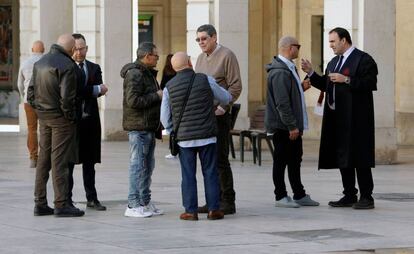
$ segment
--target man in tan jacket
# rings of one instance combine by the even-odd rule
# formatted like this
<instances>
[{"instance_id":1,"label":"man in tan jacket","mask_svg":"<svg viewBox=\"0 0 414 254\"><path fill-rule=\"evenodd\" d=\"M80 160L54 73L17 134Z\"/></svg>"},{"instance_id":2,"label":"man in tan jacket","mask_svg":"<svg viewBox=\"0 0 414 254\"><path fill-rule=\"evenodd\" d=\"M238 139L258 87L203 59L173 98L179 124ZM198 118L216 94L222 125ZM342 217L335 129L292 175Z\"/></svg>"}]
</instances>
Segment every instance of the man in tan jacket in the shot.
<instances>
[{"instance_id":1,"label":"man in tan jacket","mask_svg":"<svg viewBox=\"0 0 414 254\"><path fill-rule=\"evenodd\" d=\"M195 71L201 73L214 77L217 83L225 89L231 94L233 99L231 103L235 102L241 94L242 86L239 67L237 59L234 53L229 49L217 43L217 33L213 25L207 24L200 26L197 30L197 36L196 40L203 52L198 57L196 64ZM235 201L235 193L233 185L233 177L232 172L228 158L229 152L229 145L228 140L230 128L230 106L222 105L217 105L215 111L218 128L217 142L218 162L218 168L221 190L220 209L226 214L233 214L236 212ZM203 206L198 209L198 213L208 212L207 206Z\"/></svg>"}]
</instances>

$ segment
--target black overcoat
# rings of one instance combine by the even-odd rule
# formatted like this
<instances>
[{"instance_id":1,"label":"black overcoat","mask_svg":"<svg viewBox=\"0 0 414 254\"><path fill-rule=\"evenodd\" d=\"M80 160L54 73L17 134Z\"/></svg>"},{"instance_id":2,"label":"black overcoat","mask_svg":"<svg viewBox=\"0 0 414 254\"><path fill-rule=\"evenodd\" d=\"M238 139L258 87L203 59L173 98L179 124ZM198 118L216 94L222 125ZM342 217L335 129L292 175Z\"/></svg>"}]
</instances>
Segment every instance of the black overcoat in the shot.
<instances>
[{"instance_id":1,"label":"black overcoat","mask_svg":"<svg viewBox=\"0 0 414 254\"><path fill-rule=\"evenodd\" d=\"M322 126L318 169L345 168L370 168L375 167L375 137L374 114L373 91L377 90L377 76L378 72L376 63L370 55L362 51L355 48L348 57L340 70L343 75L350 77L350 84L340 83L335 83L335 110L331 110L326 99L324 106L324 113ZM326 91L329 80L328 74L333 72L339 60L339 56L335 56L328 64L324 77L314 73L310 78L312 85L322 91Z\"/></svg>"},{"instance_id":2,"label":"black overcoat","mask_svg":"<svg viewBox=\"0 0 414 254\"><path fill-rule=\"evenodd\" d=\"M97 98L93 96L93 86L102 84L102 72L99 65L86 60L87 73L86 84L82 87L81 92L83 116L79 122L78 126L79 142L79 163L101 163L101 126Z\"/></svg>"}]
</instances>

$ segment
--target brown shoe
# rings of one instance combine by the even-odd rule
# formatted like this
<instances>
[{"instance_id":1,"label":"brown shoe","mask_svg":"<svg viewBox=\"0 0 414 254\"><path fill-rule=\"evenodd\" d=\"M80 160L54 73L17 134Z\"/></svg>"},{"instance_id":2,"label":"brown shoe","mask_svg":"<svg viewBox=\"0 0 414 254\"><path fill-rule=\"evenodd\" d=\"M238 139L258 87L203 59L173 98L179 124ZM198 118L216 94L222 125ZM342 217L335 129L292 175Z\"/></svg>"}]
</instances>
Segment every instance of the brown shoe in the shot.
<instances>
[{"instance_id":1,"label":"brown shoe","mask_svg":"<svg viewBox=\"0 0 414 254\"><path fill-rule=\"evenodd\" d=\"M216 220L223 219L224 217L224 212L220 210L212 210L214 211L210 211L207 216L207 219L212 220Z\"/></svg>"},{"instance_id":2,"label":"brown shoe","mask_svg":"<svg viewBox=\"0 0 414 254\"><path fill-rule=\"evenodd\" d=\"M180 215L180 219L183 220L197 221L198 219L198 214L196 213L185 213L187 212L183 213Z\"/></svg>"},{"instance_id":3,"label":"brown shoe","mask_svg":"<svg viewBox=\"0 0 414 254\"><path fill-rule=\"evenodd\" d=\"M197 212L200 213L208 213L209 212L208 209L207 204L203 205L205 206L198 207Z\"/></svg>"}]
</instances>

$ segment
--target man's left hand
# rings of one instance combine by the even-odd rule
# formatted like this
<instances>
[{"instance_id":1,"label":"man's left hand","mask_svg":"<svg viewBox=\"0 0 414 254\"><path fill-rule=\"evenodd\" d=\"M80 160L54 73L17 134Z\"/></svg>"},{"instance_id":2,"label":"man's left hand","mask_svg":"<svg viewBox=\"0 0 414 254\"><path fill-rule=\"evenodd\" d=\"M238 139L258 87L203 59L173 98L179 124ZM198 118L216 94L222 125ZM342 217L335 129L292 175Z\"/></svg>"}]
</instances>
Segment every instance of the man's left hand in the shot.
<instances>
[{"instance_id":1,"label":"man's left hand","mask_svg":"<svg viewBox=\"0 0 414 254\"><path fill-rule=\"evenodd\" d=\"M339 73L332 73L328 74L328 75L330 79L330 81L334 82L335 83L345 83L346 76L343 75Z\"/></svg>"},{"instance_id":2,"label":"man's left hand","mask_svg":"<svg viewBox=\"0 0 414 254\"><path fill-rule=\"evenodd\" d=\"M226 111L220 106L217 106L217 109L215 111L215 115L217 116L224 115Z\"/></svg>"}]
</instances>

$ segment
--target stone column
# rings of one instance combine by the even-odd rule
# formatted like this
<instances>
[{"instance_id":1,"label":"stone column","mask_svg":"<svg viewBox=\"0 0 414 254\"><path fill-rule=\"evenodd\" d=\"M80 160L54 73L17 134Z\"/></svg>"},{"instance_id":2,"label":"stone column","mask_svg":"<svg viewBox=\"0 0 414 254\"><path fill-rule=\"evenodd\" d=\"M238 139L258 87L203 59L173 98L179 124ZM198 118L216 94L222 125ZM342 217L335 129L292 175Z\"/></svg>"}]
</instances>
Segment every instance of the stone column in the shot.
<instances>
[{"instance_id":1,"label":"stone column","mask_svg":"<svg viewBox=\"0 0 414 254\"><path fill-rule=\"evenodd\" d=\"M132 24L138 25L136 20L132 20L132 0L100 0L101 11L100 14L100 34L99 38L101 43L100 49L101 65L104 81L108 85L109 89L108 94L102 99L101 108L101 121L103 138L109 140L125 139L126 135L122 127L122 120L123 80L120 76L120 71L123 66L132 60L132 44L133 40L132 36L133 32Z\"/></svg>"},{"instance_id":2,"label":"stone column","mask_svg":"<svg viewBox=\"0 0 414 254\"><path fill-rule=\"evenodd\" d=\"M339 26L344 27L350 31L355 46L371 55L377 63L379 72L378 79L378 91L374 92L376 136L376 159L377 163L394 163L397 159L397 142L395 116L395 74L394 70L395 64L395 2L392 0L382 0L380 5L376 0L365 0L361 1L351 0L345 1L325 0L325 32L326 42L328 41L327 36L330 29ZM325 43L325 64L332 58L333 54L327 43Z\"/></svg>"},{"instance_id":3,"label":"stone column","mask_svg":"<svg viewBox=\"0 0 414 254\"><path fill-rule=\"evenodd\" d=\"M72 33L73 29L72 24L72 2L64 0L25 0L20 2L20 50L21 54L20 59L20 64L30 56L33 42L40 39L45 43L45 50L48 52L52 44L56 42L58 36L64 33ZM25 113L23 107L23 103L19 107L19 117L20 133L23 134L27 133L27 125Z\"/></svg>"},{"instance_id":4,"label":"stone column","mask_svg":"<svg viewBox=\"0 0 414 254\"><path fill-rule=\"evenodd\" d=\"M241 107L236 124L237 128L245 128L249 127L248 120L247 110L248 102L247 94L248 88L248 5L248 0L187 0L187 50L191 57L194 64L201 51L195 41L196 35L196 29L201 25L210 23L214 25L218 34L218 42L223 45L231 49L235 54L239 62L243 87L243 91L237 102L241 104ZM237 13L237 19L232 15L228 13Z\"/></svg>"},{"instance_id":5,"label":"stone column","mask_svg":"<svg viewBox=\"0 0 414 254\"><path fill-rule=\"evenodd\" d=\"M192 63L195 65L197 58L201 51L198 45L195 40L196 38L196 31L198 27L204 24L211 24L216 25L213 18L214 6L214 0L187 0L187 52L191 57Z\"/></svg>"},{"instance_id":6,"label":"stone column","mask_svg":"<svg viewBox=\"0 0 414 254\"><path fill-rule=\"evenodd\" d=\"M73 32L84 34L88 48L87 59L98 64L101 64L100 47L101 49L100 32L100 2L93 0L73 0Z\"/></svg>"}]
</instances>

